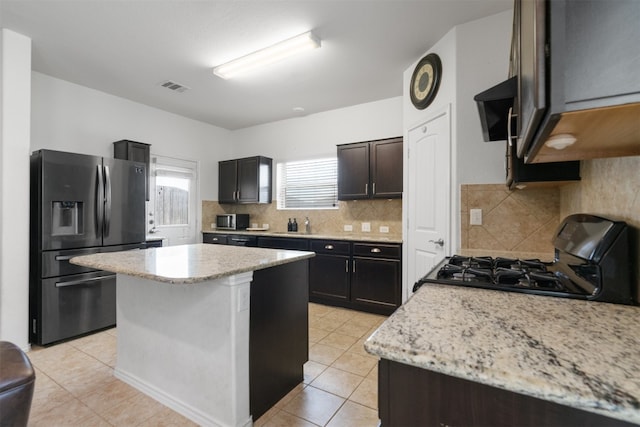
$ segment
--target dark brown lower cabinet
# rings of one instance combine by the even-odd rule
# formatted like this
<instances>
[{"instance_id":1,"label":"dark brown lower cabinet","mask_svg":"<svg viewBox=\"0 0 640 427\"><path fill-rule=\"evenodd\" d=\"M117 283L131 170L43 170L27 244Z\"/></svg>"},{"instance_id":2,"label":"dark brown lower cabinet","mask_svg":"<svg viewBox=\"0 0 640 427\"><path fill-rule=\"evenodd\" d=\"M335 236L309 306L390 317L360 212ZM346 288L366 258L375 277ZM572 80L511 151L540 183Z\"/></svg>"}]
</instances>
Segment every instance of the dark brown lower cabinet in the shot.
<instances>
[{"instance_id":1,"label":"dark brown lower cabinet","mask_svg":"<svg viewBox=\"0 0 640 427\"><path fill-rule=\"evenodd\" d=\"M310 278L309 282L310 300L326 302L326 300L330 300L340 303L345 303L349 301L350 276L348 268L349 266L349 256L317 254L310 263Z\"/></svg>"},{"instance_id":2,"label":"dark brown lower cabinet","mask_svg":"<svg viewBox=\"0 0 640 427\"><path fill-rule=\"evenodd\" d=\"M600 415L521 394L388 360L382 358L379 363L378 396L380 418L382 427L457 426L489 426L496 427L529 426L533 427L552 426L577 426L585 427L608 426L630 426L635 425Z\"/></svg>"},{"instance_id":3,"label":"dark brown lower cabinet","mask_svg":"<svg viewBox=\"0 0 640 427\"><path fill-rule=\"evenodd\" d=\"M310 249L317 254L310 262L310 301L382 314L391 314L401 303L401 244L380 244L356 242L321 240L311 240Z\"/></svg>"},{"instance_id":4,"label":"dark brown lower cabinet","mask_svg":"<svg viewBox=\"0 0 640 427\"><path fill-rule=\"evenodd\" d=\"M351 288L351 299L354 303L383 311L389 310L394 311L400 304L400 286L394 286L399 282L399 278L401 274L401 264L400 260L353 257L353 268Z\"/></svg>"},{"instance_id":5,"label":"dark brown lower cabinet","mask_svg":"<svg viewBox=\"0 0 640 427\"><path fill-rule=\"evenodd\" d=\"M250 306L249 357L250 405L251 415L255 421L294 388L303 381L303 365L308 361L308 259L261 270L254 271L251 285Z\"/></svg>"}]
</instances>

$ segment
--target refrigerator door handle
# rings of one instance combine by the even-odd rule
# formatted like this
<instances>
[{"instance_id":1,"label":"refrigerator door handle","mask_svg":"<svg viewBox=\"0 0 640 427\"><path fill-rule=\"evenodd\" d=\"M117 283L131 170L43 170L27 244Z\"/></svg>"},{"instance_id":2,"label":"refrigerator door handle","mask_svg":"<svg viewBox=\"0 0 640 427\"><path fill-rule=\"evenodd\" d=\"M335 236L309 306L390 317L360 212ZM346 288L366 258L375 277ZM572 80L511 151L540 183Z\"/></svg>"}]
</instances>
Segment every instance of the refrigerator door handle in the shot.
<instances>
[{"instance_id":1,"label":"refrigerator door handle","mask_svg":"<svg viewBox=\"0 0 640 427\"><path fill-rule=\"evenodd\" d=\"M98 164L97 169L97 178L96 201L96 236L100 237L102 236L104 217L104 184L102 166Z\"/></svg>"},{"instance_id":2,"label":"refrigerator door handle","mask_svg":"<svg viewBox=\"0 0 640 427\"><path fill-rule=\"evenodd\" d=\"M71 286L75 286L91 284L93 282L95 282L115 278L117 274L112 274L110 275L101 276L87 279L72 280L70 281L56 282L55 285L56 288Z\"/></svg>"},{"instance_id":3,"label":"refrigerator door handle","mask_svg":"<svg viewBox=\"0 0 640 427\"><path fill-rule=\"evenodd\" d=\"M105 211L104 218L105 216L104 233L105 237L109 236L109 232L111 220L112 197L111 196L111 184L110 171L108 166L104 166L105 176Z\"/></svg>"}]
</instances>

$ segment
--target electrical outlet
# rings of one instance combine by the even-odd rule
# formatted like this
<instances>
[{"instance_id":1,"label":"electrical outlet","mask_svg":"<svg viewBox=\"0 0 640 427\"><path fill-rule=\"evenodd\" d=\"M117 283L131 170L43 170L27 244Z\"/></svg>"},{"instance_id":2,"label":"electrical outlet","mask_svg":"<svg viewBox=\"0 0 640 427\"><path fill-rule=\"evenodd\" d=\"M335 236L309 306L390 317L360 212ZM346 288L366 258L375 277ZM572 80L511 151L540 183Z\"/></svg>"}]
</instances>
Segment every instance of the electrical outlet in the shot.
<instances>
[{"instance_id":1,"label":"electrical outlet","mask_svg":"<svg viewBox=\"0 0 640 427\"><path fill-rule=\"evenodd\" d=\"M215 229L216 228L216 224L215 223L211 223L211 229Z\"/></svg>"},{"instance_id":2,"label":"electrical outlet","mask_svg":"<svg viewBox=\"0 0 640 427\"><path fill-rule=\"evenodd\" d=\"M353 230L353 226L351 225L343 225L345 226L343 228L345 232L352 232Z\"/></svg>"},{"instance_id":3,"label":"electrical outlet","mask_svg":"<svg viewBox=\"0 0 640 427\"><path fill-rule=\"evenodd\" d=\"M380 226L379 228L379 232L382 233L389 233L389 227L387 226Z\"/></svg>"},{"instance_id":4,"label":"electrical outlet","mask_svg":"<svg viewBox=\"0 0 640 427\"><path fill-rule=\"evenodd\" d=\"M263 223L262 226L264 229L268 230L269 228L269 224L267 223Z\"/></svg>"},{"instance_id":5,"label":"electrical outlet","mask_svg":"<svg viewBox=\"0 0 640 427\"><path fill-rule=\"evenodd\" d=\"M482 209L470 209L470 225L482 225Z\"/></svg>"},{"instance_id":6,"label":"electrical outlet","mask_svg":"<svg viewBox=\"0 0 640 427\"><path fill-rule=\"evenodd\" d=\"M371 224L368 222L363 222L361 225L361 231L364 232L370 232L371 230Z\"/></svg>"}]
</instances>

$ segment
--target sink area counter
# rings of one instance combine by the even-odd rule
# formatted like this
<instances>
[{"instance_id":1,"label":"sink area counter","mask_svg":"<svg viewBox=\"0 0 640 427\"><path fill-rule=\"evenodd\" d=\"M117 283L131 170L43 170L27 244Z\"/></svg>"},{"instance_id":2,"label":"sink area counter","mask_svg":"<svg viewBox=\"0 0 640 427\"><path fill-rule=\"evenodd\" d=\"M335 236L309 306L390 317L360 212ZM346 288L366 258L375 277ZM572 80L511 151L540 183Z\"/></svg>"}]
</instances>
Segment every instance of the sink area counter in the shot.
<instances>
[{"instance_id":1,"label":"sink area counter","mask_svg":"<svg viewBox=\"0 0 640 427\"><path fill-rule=\"evenodd\" d=\"M269 230L263 231L241 231L219 230L203 230L202 233L224 234L228 235L233 234L241 235L260 236L283 237L291 238L314 239L373 242L388 243L402 243L402 236L400 235L381 233L355 233L351 232L339 233L319 233L313 232L308 234L303 231L293 232Z\"/></svg>"},{"instance_id":2,"label":"sink area counter","mask_svg":"<svg viewBox=\"0 0 640 427\"><path fill-rule=\"evenodd\" d=\"M71 258L70 263L84 266L172 284L191 284L271 267L313 257L314 253L297 251L201 244L188 245L154 248L143 250L136 250L123 252L95 254Z\"/></svg>"},{"instance_id":3,"label":"sink area counter","mask_svg":"<svg viewBox=\"0 0 640 427\"><path fill-rule=\"evenodd\" d=\"M368 352L386 360L505 390L631 423L640 423L640 337L640 311L638 307L443 285L424 285L380 327L364 344Z\"/></svg>"}]
</instances>

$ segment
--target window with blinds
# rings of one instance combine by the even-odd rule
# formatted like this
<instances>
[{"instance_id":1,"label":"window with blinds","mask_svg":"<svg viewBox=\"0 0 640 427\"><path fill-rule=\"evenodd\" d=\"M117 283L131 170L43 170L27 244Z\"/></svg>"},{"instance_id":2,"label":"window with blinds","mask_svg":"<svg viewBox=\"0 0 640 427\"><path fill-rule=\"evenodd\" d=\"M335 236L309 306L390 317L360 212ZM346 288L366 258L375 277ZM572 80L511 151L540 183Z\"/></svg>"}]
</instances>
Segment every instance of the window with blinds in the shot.
<instances>
[{"instance_id":1,"label":"window with blinds","mask_svg":"<svg viewBox=\"0 0 640 427\"><path fill-rule=\"evenodd\" d=\"M277 209L337 209L338 205L337 196L337 158L333 158L277 163Z\"/></svg>"}]
</instances>

